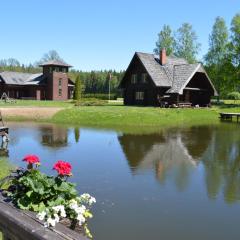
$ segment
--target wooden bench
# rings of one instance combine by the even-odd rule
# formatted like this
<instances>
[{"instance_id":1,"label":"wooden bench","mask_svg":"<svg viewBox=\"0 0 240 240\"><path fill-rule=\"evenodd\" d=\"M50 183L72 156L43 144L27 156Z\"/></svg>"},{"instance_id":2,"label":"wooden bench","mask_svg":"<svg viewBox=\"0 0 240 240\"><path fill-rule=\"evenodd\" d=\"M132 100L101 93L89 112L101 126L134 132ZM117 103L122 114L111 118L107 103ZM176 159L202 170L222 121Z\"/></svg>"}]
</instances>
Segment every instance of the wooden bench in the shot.
<instances>
[{"instance_id":1,"label":"wooden bench","mask_svg":"<svg viewBox=\"0 0 240 240\"><path fill-rule=\"evenodd\" d=\"M236 117L238 123L240 117L240 113L219 113L220 115L220 119L223 120L232 120L234 116L235 117Z\"/></svg>"},{"instance_id":2,"label":"wooden bench","mask_svg":"<svg viewBox=\"0 0 240 240\"><path fill-rule=\"evenodd\" d=\"M177 104L178 107L183 108L187 107L188 108L192 107L192 103L188 102L181 102Z\"/></svg>"}]
</instances>

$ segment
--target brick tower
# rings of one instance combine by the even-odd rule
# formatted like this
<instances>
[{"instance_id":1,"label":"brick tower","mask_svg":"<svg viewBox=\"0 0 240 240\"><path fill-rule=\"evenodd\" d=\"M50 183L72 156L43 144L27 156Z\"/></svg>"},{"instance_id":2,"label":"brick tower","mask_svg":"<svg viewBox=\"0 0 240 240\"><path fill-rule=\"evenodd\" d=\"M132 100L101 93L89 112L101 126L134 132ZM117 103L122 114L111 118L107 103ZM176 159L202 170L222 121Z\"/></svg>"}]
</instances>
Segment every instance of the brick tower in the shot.
<instances>
[{"instance_id":1,"label":"brick tower","mask_svg":"<svg viewBox=\"0 0 240 240\"><path fill-rule=\"evenodd\" d=\"M46 80L45 97L45 99L50 100L65 100L69 99L70 95L69 90L69 83L68 74L67 76L68 71L71 66L61 61L57 60L52 60L39 65L39 66L43 67L43 76Z\"/></svg>"}]
</instances>

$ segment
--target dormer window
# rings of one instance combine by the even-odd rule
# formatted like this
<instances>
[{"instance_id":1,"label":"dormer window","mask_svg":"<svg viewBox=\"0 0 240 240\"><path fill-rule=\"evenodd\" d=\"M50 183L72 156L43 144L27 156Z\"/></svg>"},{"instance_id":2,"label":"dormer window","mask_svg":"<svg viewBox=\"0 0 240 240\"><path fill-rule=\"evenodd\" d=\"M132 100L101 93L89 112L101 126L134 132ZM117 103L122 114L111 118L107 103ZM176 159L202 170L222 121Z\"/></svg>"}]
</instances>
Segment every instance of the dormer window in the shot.
<instances>
[{"instance_id":1,"label":"dormer window","mask_svg":"<svg viewBox=\"0 0 240 240\"><path fill-rule=\"evenodd\" d=\"M132 74L131 78L131 82L132 84L136 84L137 82L137 74Z\"/></svg>"},{"instance_id":2,"label":"dormer window","mask_svg":"<svg viewBox=\"0 0 240 240\"><path fill-rule=\"evenodd\" d=\"M147 73L143 73L141 76L141 82L143 83L147 83Z\"/></svg>"}]
</instances>

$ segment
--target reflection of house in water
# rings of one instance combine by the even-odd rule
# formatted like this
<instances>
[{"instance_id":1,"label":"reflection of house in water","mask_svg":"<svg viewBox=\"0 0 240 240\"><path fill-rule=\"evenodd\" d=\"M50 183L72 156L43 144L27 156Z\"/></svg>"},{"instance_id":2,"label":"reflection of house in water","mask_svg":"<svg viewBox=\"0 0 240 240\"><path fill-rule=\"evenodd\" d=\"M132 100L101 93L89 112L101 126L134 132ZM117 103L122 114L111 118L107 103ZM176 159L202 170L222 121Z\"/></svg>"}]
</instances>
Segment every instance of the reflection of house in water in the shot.
<instances>
[{"instance_id":1,"label":"reflection of house in water","mask_svg":"<svg viewBox=\"0 0 240 240\"><path fill-rule=\"evenodd\" d=\"M204 128L204 132L200 127L196 128L186 129L166 132L161 134L143 135L133 135L125 134L119 137L119 141L122 147L130 167L134 173L151 169L156 172L156 176L161 182L165 181L167 174L173 173L177 184L179 184L186 179L190 168L196 166L198 162L206 150L211 140L211 128Z\"/></svg>"},{"instance_id":2,"label":"reflection of house in water","mask_svg":"<svg viewBox=\"0 0 240 240\"><path fill-rule=\"evenodd\" d=\"M68 129L66 128L53 125L47 125L45 126L41 126L42 141L40 142L45 146L46 146L54 148L58 148L65 147L68 145Z\"/></svg>"}]
</instances>

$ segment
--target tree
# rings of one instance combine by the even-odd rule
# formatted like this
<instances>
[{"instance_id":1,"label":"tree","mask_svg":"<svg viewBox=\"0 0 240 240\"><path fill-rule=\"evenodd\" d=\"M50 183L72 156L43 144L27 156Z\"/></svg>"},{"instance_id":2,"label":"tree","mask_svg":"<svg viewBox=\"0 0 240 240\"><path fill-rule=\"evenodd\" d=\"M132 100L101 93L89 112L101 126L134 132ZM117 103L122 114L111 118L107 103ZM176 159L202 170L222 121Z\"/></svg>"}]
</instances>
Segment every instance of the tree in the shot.
<instances>
[{"instance_id":1,"label":"tree","mask_svg":"<svg viewBox=\"0 0 240 240\"><path fill-rule=\"evenodd\" d=\"M83 86L79 75L78 75L75 82L74 96L74 100L78 101L76 102L79 103L79 100L80 102L82 96Z\"/></svg>"},{"instance_id":2,"label":"tree","mask_svg":"<svg viewBox=\"0 0 240 240\"><path fill-rule=\"evenodd\" d=\"M238 84L239 86L240 74L240 14L236 14L232 20L231 25L231 38L230 49L233 63L236 68L236 72L235 77L237 82L238 80Z\"/></svg>"},{"instance_id":3,"label":"tree","mask_svg":"<svg viewBox=\"0 0 240 240\"><path fill-rule=\"evenodd\" d=\"M75 142L78 143L80 138L80 129L76 127L74 129Z\"/></svg>"},{"instance_id":4,"label":"tree","mask_svg":"<svg viewBox=\"0 0 240 240\"><path fill-rule=\"evenodd\" d=\"M49 52L44 54L39 63L47 62L53 60L63 61L64 63L64 61L57 52L56 50L50 50Z\"/></svg>"},{"instance_id":5,"label":"tree","mask_svg":"<svg viewBox=\"0 0 240 240\"><path fill-rule=\"evenodd\" d=\"M209 48L208 52L204 58L210 74L210 76L214 83L216 84L219 95L224 89L227 84L226 82L227 80L226 72L228 72L226 68L229 65L225 62L228 61L228 49L229 41L228 43L229 36L227 27L224 19L220 17L217 17L213 26L211 35L209 37Z\"/></svg>"},{"instance_id":6,"label":"tree","mask_svg":"<svg viewBox=\"0 0 240 240\"><path fill-rule=\"evenodd\" d=\"M172 34L172 31L169 25L164 25L163 28L158 35L158 39L156 43L156 48L154 49L154 53L159 54L161 50L161 49L165 48L166 50L167 55L171 55L173 52L174 42L174 38Z\"/></svg>"},{"instance_id":7,"label":"tree","mask_svg":"<svg viewBox=\"0 0 240 240\"><path fill-rule=\"evenodd\" d=\"M197 36L191 25L188 23L184 23L177 31L175 35L175 42L174 53L177 57L181 57L186 59L189 63L193 63L196 62L196 57L200 49L200 45L197 41Z\"/></svg>"}]
</instances>

